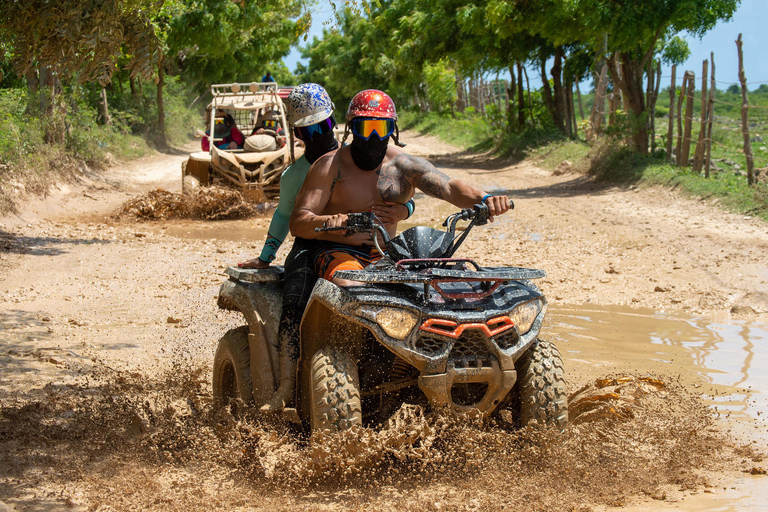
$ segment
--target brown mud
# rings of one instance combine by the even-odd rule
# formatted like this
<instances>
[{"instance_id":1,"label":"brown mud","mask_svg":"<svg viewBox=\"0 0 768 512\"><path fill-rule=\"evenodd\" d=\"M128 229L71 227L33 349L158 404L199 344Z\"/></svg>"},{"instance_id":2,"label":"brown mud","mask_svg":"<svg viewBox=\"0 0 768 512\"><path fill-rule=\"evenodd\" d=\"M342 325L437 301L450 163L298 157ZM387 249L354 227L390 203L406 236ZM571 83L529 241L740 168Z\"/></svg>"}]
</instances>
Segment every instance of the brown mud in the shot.
<instances>
[{"instance_id":1,"label":"brown mud","mask_svg":"<svg viewBox=\"0 0 768 512\"><path fill-rule=\"evenodd\" d=\"M0 223L0 509L27 510L477 510L755 510L765 504L768 400L767 225L664 191L604 187L577 175L553 175L529 163L515 164L467 154L428 137L406 134L409 152L429 157L449 174L510 195L517 202L515 211L472 235L461 252L482 262L545 268L549 276L539 282L551 302L543 334L555 342L564 356L572 399L573 423L563 432L532 428L514 433L470 417L427 415L418 409L404 407L382 431L360 430L337 436L309 438L286 425L270 423L253 412L241 420L211 407L210 370L216 342L226 331L243 323L242 316L216 308L216 295L224 267L258 255L269 223L269 211L241 220L199 220L206 215L146 221L118 211L151 201L155 212L178 200L176 196L151 192L159 188L178 193L182 156L163 156L114 170L104 182L89 180ZM414 223L438 224L452 208L418 194ZM232 198L218 202L225 212Z\"/></svg>"}]
</instances>

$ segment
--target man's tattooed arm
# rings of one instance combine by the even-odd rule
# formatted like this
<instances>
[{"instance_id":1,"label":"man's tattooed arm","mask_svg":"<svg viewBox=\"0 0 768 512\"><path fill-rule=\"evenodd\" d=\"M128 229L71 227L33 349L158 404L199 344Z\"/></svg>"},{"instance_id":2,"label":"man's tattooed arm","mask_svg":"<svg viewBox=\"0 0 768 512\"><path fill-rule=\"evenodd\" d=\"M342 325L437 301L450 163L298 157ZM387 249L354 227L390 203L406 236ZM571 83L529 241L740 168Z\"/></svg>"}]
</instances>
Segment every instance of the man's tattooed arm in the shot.
<instances>
[{"instance_id":1,"label":"man's tattooed arm","mask_svg":"<svg viewBox=\"0 0 768 512\"><path fill-rule=\"evenodd\" d=\"M452 179L440 171L428 161L422 158L401 154L391 161L396 164L399 171L416 187L428 195L447 201L461 208L468 208L481 202L486 195L484 191L470 184L458 179ZM499 213L503 213L503 208L498 208Z\"/></svg>"},{"instance_id":2,"label":"man's tattooed arm","mask_svg":"<svg viewBox=\"0 0 768 512\"><path fill-rule=\"evenodd\" d=\"M449 186L450 178L446 175L438 170L435 166L425 159L404 154L400 154L392 161L400 172L412 182L414 186L428 195L441 199L447 199L450 193Z\"/></svg>"},{"instance_id":3,"label":"man's tattooed arm","mask_svg":"<svg viewBox=\"0 0 768 512\"><path fill-rule=\"evenodd\" d=\"M379 177L377 183L379 191L383 199L388 202L405 203L411 196L412 185L408 181L404 174L399 170L394 162L384 163L378 173Z\"/></svg>"}]
</instances>

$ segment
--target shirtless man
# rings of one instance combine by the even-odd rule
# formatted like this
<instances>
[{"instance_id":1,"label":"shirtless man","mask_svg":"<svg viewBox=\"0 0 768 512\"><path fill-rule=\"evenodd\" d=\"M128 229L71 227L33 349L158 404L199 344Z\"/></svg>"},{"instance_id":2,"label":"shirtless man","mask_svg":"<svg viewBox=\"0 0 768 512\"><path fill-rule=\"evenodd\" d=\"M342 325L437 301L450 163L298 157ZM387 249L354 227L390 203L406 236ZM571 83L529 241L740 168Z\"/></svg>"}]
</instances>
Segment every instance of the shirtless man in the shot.
<instances>
[{"instance_id":1,"label":"shirtless man","mask_svg":"<svg viewBox=\"0 0 768 512\"><path fill-rule=\"evenodd\" d=\"M318 239L315 252L315 269L318 275L341 286L357 284L334 277L335 271L361 269L380 258L368 234L360 233L348 237L338 232L314 232L317 227L345 227L348 213L363 212L384 204L398 203L403 204L412 198L417 188L428 195L445 200L461 208L468 208L481 203L488 205L492 217L509 211L509 199L505 196L493 196L465 182L451 178L439 171L425 159L407 155L398 148L387 145L390 137L400 146L396 124L397 116L394 103L386 93L376 90L366 90L357 94L352 100L346 114L347 128L354 135L352 144L320 158L312 166L297 198L290 222L291 233L297 237ZM384 224L391 237L396 234L397 220Z\"/></svg>"}]
</instances>

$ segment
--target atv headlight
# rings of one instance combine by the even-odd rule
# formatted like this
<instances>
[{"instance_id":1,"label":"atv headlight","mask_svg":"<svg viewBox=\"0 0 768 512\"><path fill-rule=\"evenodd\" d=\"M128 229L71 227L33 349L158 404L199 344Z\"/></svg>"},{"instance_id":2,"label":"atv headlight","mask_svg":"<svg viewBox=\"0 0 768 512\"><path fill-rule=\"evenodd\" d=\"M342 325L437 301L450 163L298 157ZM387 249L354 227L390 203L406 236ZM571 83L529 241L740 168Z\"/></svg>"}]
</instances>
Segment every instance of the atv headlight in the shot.
<instances>
[{"instance_id":1,"label":"atv headlight","mask_svg":"<svg viewBox=\"0 0 768 512\"><path fill-rule=\"evenodd\" d=\"M542 301L537 299L523 304L517 307L510 316L520 335L527 333L531 328L532 325L542 308Z\"/></svg>"},{"instance_id":2,"label":"atv headlight","mask_svg":"<svg viewBox=\"0 0 768 512\"><path fill-rule=\"evenodd\" d=\"M409 334L418 321L418 317L409 311L403 309L391 308L383 308L376 314L375 321L382 329L389 336L396 339L401 340L405 339Z\"/></svg>"}]
</instances>

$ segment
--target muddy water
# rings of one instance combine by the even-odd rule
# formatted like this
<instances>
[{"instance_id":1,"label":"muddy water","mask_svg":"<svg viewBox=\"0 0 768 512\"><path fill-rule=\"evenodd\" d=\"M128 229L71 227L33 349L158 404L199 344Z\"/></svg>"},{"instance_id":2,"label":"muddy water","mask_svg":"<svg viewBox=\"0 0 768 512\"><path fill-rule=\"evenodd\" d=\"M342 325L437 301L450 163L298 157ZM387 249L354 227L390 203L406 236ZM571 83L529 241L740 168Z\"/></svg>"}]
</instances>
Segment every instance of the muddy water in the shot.
<instances>
[{"instance_id":1,"label":"muddy water","mask_svg":"<svg viewBox=\"0 0 768 512\"><path fill-rule=\"evenodd\" d=\"M719 416L730 419L744 435L750 429L764 440L768 440L768 324L737 320L716 321L677 314L667 314L616 306L552 306L549 311L548 324L544 329L558 345L567 363L569 373L595 378L610 373L628 373L645 372L676 377L686 388L699 390L707 404L719 412Z\"/></svg>"},{"instance_id":2,"label":"muddy water","mask_svg":"<svg viewBox=\"0 0 768 512\"><path fill-rule=\"evenodd\" d=\"M687 389L698 391L703 402L717 412L717 417L740 443L757 447L764 452L768 446L768 324L729 319L722 321L615 306L551 306L544 332L556 342L566 362L569 378L579 381L599 378L610 374L647 373L677 380ZM722 511L768 510L768 490L763 477L744 474L723 482L708 494L694 494L674 499L673 503L653 504L656 510ZM622 508L627 511L648 510L647 504Z\"/></svg>"}]
</instances>

